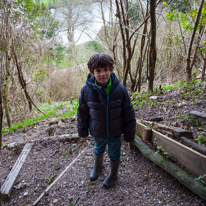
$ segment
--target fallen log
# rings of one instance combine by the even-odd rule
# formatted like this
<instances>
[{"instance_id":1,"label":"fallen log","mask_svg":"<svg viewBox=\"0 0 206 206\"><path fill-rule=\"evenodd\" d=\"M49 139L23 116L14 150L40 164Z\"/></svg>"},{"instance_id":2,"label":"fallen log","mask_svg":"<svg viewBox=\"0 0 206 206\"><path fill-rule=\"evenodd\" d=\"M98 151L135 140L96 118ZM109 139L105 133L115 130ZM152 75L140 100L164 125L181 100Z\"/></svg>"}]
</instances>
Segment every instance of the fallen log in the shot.
<instances>
[{"instance_id":1,"label":"fallen log","mask_svg":"<svg viewBox=\"0 0 206 206\"><path fill-rule=\"evenodd\" d=\"M192 111L188 114L191 116L191 115L195 118L193 119L197 119L200 124L203 122L204 123L206 123L206 113L201 112L197 111Z\"/></svg>"},{"instance_id":2,"label":"fallen log","mask_svg":"<svg viewBox=\"0 0 206 206\"><path fill-rule=\"evenodd\" d=\"M161 117L153 117L148 120L150 121L157 121L158 122L163 120L163 118Z\"/></svg>"},{"instance_id":3,"label":"fallen log","mask_svg":"<svg viewBox=\"0 0 206 206\"><path fill-rule=\"evenodd\" d=\"M185 145L185 146L192 147L192 149L193 149L205 155L206 155L206 147L203 146L194 142L193 142L185 137L181 137L181 143Z\"/></svg>"},{"instance_id":4,"label":"fallen log","mask_svg":"<svg viewBox=\"0 0 206 206\"><path fill-rule=\"evenodd\" d=\"M135 134L135 138L134 142L137 147L141 152L143 155L162 168L169 173L174 177L180 182L191 190L196 194L206 201L206 189L200 181L194 181L194 178L176 165L167 159L157 153L153 152L141 139L141 138L136 135Z\"/></svg>"}]
</instances>

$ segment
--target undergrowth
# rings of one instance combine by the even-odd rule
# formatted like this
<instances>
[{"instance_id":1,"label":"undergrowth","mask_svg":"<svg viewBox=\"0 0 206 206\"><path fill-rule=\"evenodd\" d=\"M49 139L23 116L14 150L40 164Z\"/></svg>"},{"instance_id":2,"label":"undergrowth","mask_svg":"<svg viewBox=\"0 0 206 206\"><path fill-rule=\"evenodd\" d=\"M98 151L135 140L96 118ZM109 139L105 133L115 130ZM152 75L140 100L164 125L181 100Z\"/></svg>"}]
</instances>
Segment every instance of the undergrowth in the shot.
<instances>
[{"instance_id":1,"label":"undergrowth","mask_svg":"<svg viewBox=\"0 0 206 206\"><path fill-rule=\"evenodd\" d=\"M57 115L56 112L58 109L63 108L69 104L69 102L62 102L52 103L50 106L48 103L44 103L40 105L39 104L39 109L43 111L45 113L43 114L38 112L37 115L37 117L33 118L30 115L30 118L23 120L25 121L20 121L16 124L14 124L10 127L9 128L5 127L2 130L2 134L5 133L9 132L12 133L18 129L18 128L22 128L22 129L26 127L36 125L38 121L42 120L43 119L49 119L54 116L57 117L65 118L75 116L77 113L78 104L78 100L73 100L72 104L72 108L67 110L67 111L62 114ZM35 107L33 113L37 112L37 110Z\"/></svg>"},{"instance_id":2,"label":"undergrowth","mask_svg":"<svg viewBox=\"0 0 206 206\"><path fill-rule=\"evenodd\" d=\"M182 90L181 97L183 99L187 99L189 98L193 100L194 102L197 98L198 99L206 100L206 93L205 95L203 86L206 82L205 81L203 82L199 80L195 80L191 83L187 83L184 81L182 81L179 83L171 85L167 85L163 86L160 88L154 88L154 90L158 95L166 92L169 90L176 90L180 89ZM134 93L132 97L132 103L135 110L137 106L143 107L142 106L149 104L152 105L156 104L160 104L162 103L155 100L157 99L150 99L150 101L148 101L149 97L153 94L152 93L151 91L149 95L147 92L143 91L144 92L138 93L140 94ZM174 101L174 99L169 99L168 102L170 102ZM195 90L191 88L195 87L193 86L197 86L197 88Z\"/></svg>"}]
</instances>

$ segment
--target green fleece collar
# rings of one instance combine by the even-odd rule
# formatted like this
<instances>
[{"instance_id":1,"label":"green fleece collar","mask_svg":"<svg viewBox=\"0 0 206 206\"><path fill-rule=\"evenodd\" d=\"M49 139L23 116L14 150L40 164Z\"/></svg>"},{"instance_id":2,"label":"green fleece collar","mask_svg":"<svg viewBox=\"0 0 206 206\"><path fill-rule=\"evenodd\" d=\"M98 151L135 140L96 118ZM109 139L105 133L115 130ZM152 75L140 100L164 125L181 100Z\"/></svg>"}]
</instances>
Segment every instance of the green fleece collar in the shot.
<instances>
[{"instance_id":1,"label":"green fleece collar","mask_svg":"<svg viewBox=\"0 0 206 206\"><path fill-rule=\"evenodd\" d=\"M105 90L107 94L108 95L112 87L112 79L111 76L108 84L105 88ZM95 78L95 84L98 88L99 84L98 86L97 82Z\"/></svg>"}]
</instances>

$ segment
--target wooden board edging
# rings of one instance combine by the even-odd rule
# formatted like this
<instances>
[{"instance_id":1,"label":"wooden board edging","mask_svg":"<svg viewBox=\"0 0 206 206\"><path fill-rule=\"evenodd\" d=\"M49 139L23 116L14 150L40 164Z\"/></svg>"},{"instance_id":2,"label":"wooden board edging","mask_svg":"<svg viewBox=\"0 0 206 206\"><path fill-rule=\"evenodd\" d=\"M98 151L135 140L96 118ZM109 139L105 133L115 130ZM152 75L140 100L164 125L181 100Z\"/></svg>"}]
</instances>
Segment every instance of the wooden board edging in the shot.
<instances>
[{"instance_id":1,"label":"wooden board edging","mask_svg":"<svg viewBox=\"0 0 206 206\"><path fill-rule=\"evenodd\" d=\"M174 177L180 182L191 190L196 194L206 201L206 189L200 181L194 181L194 178L190 175L187 174L184 170L180 168L169 160L160 155L149 148L141 139L141 138L136 135L135 134L135 138L134 143L139 150L140 150L142 154L156 164L169 173Z\"/></svg>"},{"instance_id":2,"label":"wooden board edging","mask_svg":"<svg viewBox=\"0 0 206 206\"><path fill-rule=\"evenodd\" d=\"M206 174L206 156L176 141L171 138L170 138L165 135L161 134L161 133L154 130L152 130L152 141L154 145L161 146L164 150L164 152L167 152L168 156L172 159L178 162L183 166L189 170L190 172L198 177L203 175ZM143 136L144 129L147 127L138 121L136 121L136 134L141 137ZM202 179L206 181L206 176Z\"/></svg>"},{"instance_id":3,"label":"wooden board edging","mask_svg":"<svg viewBox=\"0 0 206 206\"><path fill-rule=\"evenodd\" d=\"M198 177L203 175L206 174L206 156L182 144L158 132L153 130L152 135L152 142L156 145L161 146L161 148L164 148L164 152L167 152L167 154L171 159L176 161L180 163L183 167L187 168L190 172L194 174ZM206 176L202 179L206 180Z\"/></svg>"},{"instance_id":4,"label":"wooden board edging","mask_svg":"<svg viewBox=\"0 0 206 206\"><path fill-rule=\"evenodd\" d=\"M24 147L21 153L15 163L12 169L6 179L4 183L1 188L1 198L4 199L8 199L10 196L11 190L16 179L26 158L32 147L32 145L31 143L27 143Z\"/></svg>"}]
</instances>

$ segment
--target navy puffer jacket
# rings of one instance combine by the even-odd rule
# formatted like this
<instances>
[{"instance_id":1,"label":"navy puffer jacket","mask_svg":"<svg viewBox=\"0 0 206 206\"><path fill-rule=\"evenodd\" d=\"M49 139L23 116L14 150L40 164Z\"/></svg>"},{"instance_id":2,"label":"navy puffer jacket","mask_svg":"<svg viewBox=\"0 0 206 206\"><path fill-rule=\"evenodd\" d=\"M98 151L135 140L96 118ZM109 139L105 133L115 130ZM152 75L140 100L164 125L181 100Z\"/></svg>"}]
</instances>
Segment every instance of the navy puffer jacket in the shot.
<instances>
[{"instance_id":1,"label":"navy puffer jacket","mask_svg":"<svg viewBox=\"0 0 206 206\"><path fill-rule=\"evenodd\" d=\"M126 88L120 83L118 79L114 73L111 74L112 82L112 88L108 95L103 87L95 85L95 78L89 74L87 78L86 84L81 90L81 94L79 98L78 117L78 124L77 122L78 129L78 133L80 137L84 137L88 136L88 129L90 130L90 134L94 137L98 138L117 137L124 133L124 140L130 142L134 140L136 122L135 117L135 113L129 96Z\"/></svg>"}]
</instances>

